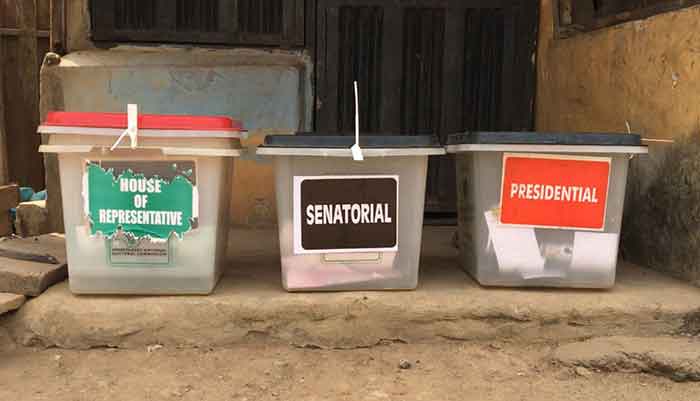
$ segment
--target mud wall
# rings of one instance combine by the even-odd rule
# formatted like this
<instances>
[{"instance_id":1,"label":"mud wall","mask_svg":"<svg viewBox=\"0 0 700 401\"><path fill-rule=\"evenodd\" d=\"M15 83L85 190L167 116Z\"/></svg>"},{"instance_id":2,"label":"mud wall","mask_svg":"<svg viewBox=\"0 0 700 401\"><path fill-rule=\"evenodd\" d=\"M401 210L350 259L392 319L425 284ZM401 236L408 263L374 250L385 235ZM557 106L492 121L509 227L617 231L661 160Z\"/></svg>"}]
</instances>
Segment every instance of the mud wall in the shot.
<instances>
[{"instance_id":1,"label":"mud wall","mask_svg":"<svg viewBox=\"0 0 700 401\"><path fill-rule=\"evenodd\" d=\"M538 87L536 113L537 129L543 131L586 131L627 132L628 128L646 138L672 140L676 143L650 142L650 156L637 158L632 161L623 231L622 254L628 260L662 270L696 283L700 283L700 269L695 261L700 259L700 155L700 32L700 7L693 7L563 39L556 39L554 33L553 0L542 0L541 20L538 56Z\"/></svg>"}]
</instances>

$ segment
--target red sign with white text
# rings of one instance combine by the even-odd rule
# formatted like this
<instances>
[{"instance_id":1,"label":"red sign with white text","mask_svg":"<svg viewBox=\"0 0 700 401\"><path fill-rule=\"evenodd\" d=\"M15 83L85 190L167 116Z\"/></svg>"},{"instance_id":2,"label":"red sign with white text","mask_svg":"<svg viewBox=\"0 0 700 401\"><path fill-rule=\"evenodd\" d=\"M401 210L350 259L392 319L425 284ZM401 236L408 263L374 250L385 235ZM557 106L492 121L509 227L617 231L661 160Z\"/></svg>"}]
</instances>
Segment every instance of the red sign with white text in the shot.
<instances>
[{"instance_id":1,"label":"red sign with white text","mask_svg":"<svg viewBox=\"0 0 700 401\"><path fill-rule=\"evenodd\" d=\"M500 220L502 224L550 228L599 230L604 230L611 163L611 158L597 157L585 157L557 155L515 154L504 153L501 193L501 207Z\"/></svg>"}]
</instances>

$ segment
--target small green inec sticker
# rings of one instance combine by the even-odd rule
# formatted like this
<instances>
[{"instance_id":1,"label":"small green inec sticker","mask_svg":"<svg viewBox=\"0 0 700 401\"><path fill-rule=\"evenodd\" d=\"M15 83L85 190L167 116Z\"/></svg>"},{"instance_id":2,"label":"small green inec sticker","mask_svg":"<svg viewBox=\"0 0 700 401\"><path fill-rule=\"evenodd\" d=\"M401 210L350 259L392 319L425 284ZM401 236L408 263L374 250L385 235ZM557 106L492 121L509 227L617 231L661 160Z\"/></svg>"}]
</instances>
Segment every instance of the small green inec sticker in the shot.
<instances>
[{"instance_id":1,"label":"small green inec sticker","mask_svg":"<svg viewBox=\"0 0 700 401\"><path fill-rule=\"evenodd\" d=\"M136 162L86 161L87 185L87 210L91 224L91 235L100 233L110 238L119 231L137 238L167 239L174 233L179 237L196 227L197 214L196 207L196 188L192 174L195 163L191 161L177 162L164 162L152 161Z\"/></svg>"}]
</instances>

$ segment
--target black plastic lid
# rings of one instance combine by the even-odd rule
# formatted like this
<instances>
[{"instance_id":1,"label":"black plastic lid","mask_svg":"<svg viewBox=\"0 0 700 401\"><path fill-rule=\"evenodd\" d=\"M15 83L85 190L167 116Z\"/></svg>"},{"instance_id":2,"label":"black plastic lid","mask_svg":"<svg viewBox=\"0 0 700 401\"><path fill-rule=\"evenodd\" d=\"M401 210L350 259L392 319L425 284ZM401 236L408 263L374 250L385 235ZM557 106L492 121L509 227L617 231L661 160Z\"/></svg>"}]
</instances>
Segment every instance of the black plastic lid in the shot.
<instances>
[{"instance_id":1,"label":"black plastic lid","mask_svg":"<svg viewBox=\"0 0 700 401\"><path fill-rule=\"evenodd\" d=\"M262 147L279 148L349 148L355 144L355 139L354 135L324 135L317 133L298 133L295 135L270 135L266 136ZM431 135L360 135L360 146L364 148L440 148L442 146L436 137Z\"/></svg>"},{"instance_id":2,"label":"black plastic lid","mask_svg":"<svg viewBox=\"0 0 700 401\"><path fill-rule=\"evenodd\" d=\"M521 144L544 145L602 145L625 146L641 146L641 137L637 134L609 133L549 133L527 132L468 132L448 136L448 145L471 144Z\"/></svg>"}]
</instances>

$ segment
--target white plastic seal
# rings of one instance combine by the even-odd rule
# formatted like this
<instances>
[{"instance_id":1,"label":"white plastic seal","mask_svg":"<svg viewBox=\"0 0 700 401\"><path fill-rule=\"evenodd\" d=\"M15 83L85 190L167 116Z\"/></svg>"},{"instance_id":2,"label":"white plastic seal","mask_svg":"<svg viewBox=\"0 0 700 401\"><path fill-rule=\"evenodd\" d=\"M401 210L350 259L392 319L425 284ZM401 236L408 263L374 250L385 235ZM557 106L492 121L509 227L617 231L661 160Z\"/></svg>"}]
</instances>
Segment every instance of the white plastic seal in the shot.
<instances>
[{"instance_id":1,"label":"white plastic seal","mask_svg":"<svg viewBox=\"0 0 700 401\"><path fill-rule=\"evenodd\" d=\"M358 161L363 161L364 157L361 148L359 144L359 131L360 127L359 118L359 102L358 85L357 81L354 81L355 103L355 144L351 148L353 160Z\"/></svg>"},{"instance_id":2,"label":"white plastic seal","mask_svg":"<svg viewBox=\"0 0 700 401\"><path fill-rule=\"evenodd\" d=\"M127 104L127 129L122 133L111 147L109 151L114 151L118 146L124 138L124 137L128 135L130 139L130 143L131 149L135 149L138 145L138 108L137 104Z\"/></svg>"}]
</instances>

